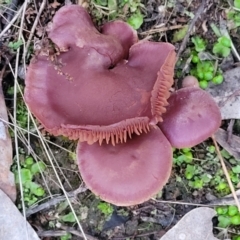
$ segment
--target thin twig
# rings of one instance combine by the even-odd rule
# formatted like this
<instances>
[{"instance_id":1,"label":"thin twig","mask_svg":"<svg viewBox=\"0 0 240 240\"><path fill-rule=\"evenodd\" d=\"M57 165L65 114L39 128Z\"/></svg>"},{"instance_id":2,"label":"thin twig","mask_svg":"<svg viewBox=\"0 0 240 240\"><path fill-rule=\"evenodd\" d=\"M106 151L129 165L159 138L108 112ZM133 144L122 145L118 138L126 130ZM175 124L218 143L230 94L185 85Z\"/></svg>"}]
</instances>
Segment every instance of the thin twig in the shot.
<instances>
[{"instance_id":1,"label":"thin twig","mask_svg":"<svg viewBox=\"0 0 240 240\"><path fill-rule=\"evenodd\" d=\"M9 6L5 13L6 13L7 17L7 22L11 21L14 16L14 12L16 12L18 4L18 0L12 0L9 4Z\"/></svg>"},{"instance_id":2,"label":"thin twig","mask_svg":"<svg viewBox=\"0 0 240 240\"><path fill-rule=\"evenodd\" d=\"M177 54L176 61L176 63L178 59L180 55L181 55L185 48L189 38L192 30L196 22L202 13L204 9L206 1L207 0L202 0L202 2L200 6L195 14L194 18L193 19L190 24L186 34L182 42Z\"/></svg>"},{"instance_id":3,"label":"thin twig","mask_svg":"<svg viewBox=\"0 0 240 240\"><path fill-rule=\"evenodd\" d=\"M47 140L47 139L32 132L20 127L20 126L17 125L16 128L20 131L22 131L28 133L33 136L39 138L41 138L42 137L44 141L65 151L71 154L74 153L68 149L61 146L49 140ZM14 124L10 122L5 120L2 118L0 118L0 122L1 121L10 126L14 127ZM9 116L11 117L12 120L13 118L9 112Z\"/></svg>"},{"instance_id":4,"label":"thin twig","mask_svg":"<svg viewBox=\"0 0 240 240\"><path fill-rule=\"evenodd\" d=\"M0 37L1 39L8 30L9 29L10 29L13 24L17 19L22 12L24 8L25 4L23 4L16 14L8 24L3 30L0 34Z\"/></svg>"},{"instance_id":5,"label":"thin twig","mask_svg":"<svg viewBox=\"0 0 240 240\"><path fill-rule=\"evenodd\" d=\"M159 200L152 198L150 198L156 202L161 203L170 204L179 205L183 205L196 206L209 207L209 204L193 203L186 202L174 201L163 200ZM214 204L213 205L214 207Z\"/></svg>"},{"instance_id":6,"label":"thin twig","mask_svg":"<svg viewBox=\"0 0 240 240\"><path fill-rule=\"evenodd\" d=\"M20 48L17 49L15 66L14 77L14 99L13 103L14 111L14 139L16 152L17 166L18 173L19 177L19 181L21 197L21 202L23 211L23 215L26 220L25 205L23 191L23 187L21 175L21 170L19 154L18 149L18 141L16 124L17 122L17 96L18 70L20 55ZM18 36L18 40L21 40L23 36L22 35L24 22L26 9L28 5L28 1L25 1L22 6L22 11L17 12L20 13L22 13L21 18L20 27ZM23 238L29 239L29 237L27 225L26 224L25 230L26 236ZM13 19L14 19L17 17L15 16ZM11 64L8 65L11 67Z\"/></svg>"},{"instance_id":7,"label":"thin twig","mask_svg":"<svg viewBox=\"0 0 240 240\"><path fill-rule=\"evenodd\" d=\"M26 56L27 52L33 36L37 25L41 15L44 9L46 4L46 0L43 0L39 10L36 17L32 27L31 30L30 34L28 38L28 40L26 44L26 47L24 57Z\"/></svg>"},{"instance_id":8,"label":"thin twig","mask_svg":"<svg viewBox=\"0 0 240 240\"><path fill-rule=\"evenodd\" d=\"M31 207L27 209L26 214L27 217L31 216L31 215L44 210L48 209L53 206L55 206L61 202L66 200L66 199L65 195L61 195L53 198L46 202L37 206L31 206ZM82 187L80 186L79 188L75 190L68 193L67 193L69 198L72 199L72 198L76 198L77 194L81 193L86 191L87 189L86 187Z\"/></svg>"},{"instance_id":9,"label":"thin twig","mask_svg":"<svg viewBox=\"0 0 240 240\"><path fill-rule=\"evenodd\" d=\"M83 237L82 233L71 227L66 227L62 225L61 228L62 229L63 229L68 232L72 234L80 237L83 238ZM87 234L86 235L88 240L98 240L98 239L94 237Z\"/></svg>"},{"instance_id":10,"label":"thin twig","mask_svg":"<svg viewBox=\"0 0 240 240\"><path fill-rule=\"evenodd\" d=\"M139 35L145 35L157 33L169 31L183 28L187 25L182 25L180 24L178 25L166 27L162 27L154 29L151 29L147 31L139 33L141 34Z\"/></svg>"},{"instance_id":11,"label":"thin twig","mask_svg":"<svg viewBox=\"0 0 240 240\"><path fill-rule=\"evenodd\" d=\"M83 235L84 239L87 240L86 236L78 218L77 217L76 212L75 212L70 200L64 187L56 169L54 165L53 160L55 160L55 164L56 164L56 160L53 158L52 157L53 154L52 153L50 150L50 148L48 151L48 146L42 137L40 137L40 141L48 159L51 165L58 182L63 192L66 197L66 199L71 210L78 226L80 230ZM41 133L37 127L36 123L34 122L32 114L29 111L30 117L36 129L39 136L41 136ZM28 112L29 110L28 108ZM51 152L51 154L49 153Z\"/></svg>"},{"instance_id":12,"label":"thin twig","mask_svg":"<svg viewBox=\"0 0 240 240\"><path fill-rule=\"evenodd\" d=\"M238 209L240 213L240 204L237 196L235 192L235 190L232 183L228 172L222 156L220 152L219 147L217 143L214 135L211 136L211 137L215 146L218 157L222 166L223 171L225 175L229 186L232 193L234 199L238 208Z\"/></svg>"}]
</instances>

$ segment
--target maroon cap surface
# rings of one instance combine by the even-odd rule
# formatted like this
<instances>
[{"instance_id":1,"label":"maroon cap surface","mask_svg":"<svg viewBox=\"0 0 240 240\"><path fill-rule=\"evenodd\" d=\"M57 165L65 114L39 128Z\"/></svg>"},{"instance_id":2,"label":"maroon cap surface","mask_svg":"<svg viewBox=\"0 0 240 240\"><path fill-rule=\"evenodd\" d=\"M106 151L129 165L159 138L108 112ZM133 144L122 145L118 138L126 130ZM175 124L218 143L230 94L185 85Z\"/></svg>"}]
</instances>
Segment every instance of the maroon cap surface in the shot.
<instances>
[{"instance_id":1,"label":"maroon cap surface","mask_svg":"<svg viewBox=\"0 0 240 240\"><path fill-rule=\"evenodd\" d=\"M172 162L172 147L159 128L153 129L147 134L144 133L139 136L134 136L125 143L114 146L103 143L101 147L96 143L89 145L85 143L78 142L77 154L78 162L81 175L84 181L90 190L104 200L120 206L126 206L139 204L151 198L153 195L158 193L167 182L171 172Z\"/></svg>"},{"instance_id":2,"label":"maroon cap surface","mask_svg":"<svg viewBox=\"0 0 240 240\"><path fill-rule=\"evenodd\" d=\"M220 111L217 105L211 96L205 91L199 88L195 87L187 87L177 91L172 94L168 100L169 104L167 108L167 112L163 116L163 122L159 123L158 125L172 145L173 147L180 148L191 147L200 143L205 140L213 134L219 127L221 123L221 116Z\"/></svg>"},{"instance_id":3,"label":"maroon cap surface","mask_svg":"<svg viewBox=\"0 0 240 240\"><path fill-rule=\"evenodd\" d=\"M72 139L80 139L80 141L86 141L91 144L97 141L101 142L105 140L113 144L126 141L126 136L148 131L150 121L155 124L161 120L161 116L165 109L169 95L169 89L172 84L175 60L174 46L167 43L157 43L145 41L137 41L136 32L124 22L118 21L108 23L102 27L102 34L95 28L86 10L76 5L64 6L57 12L49 29L49 38L61 49L58 55L46 56L46 51L37 55L31 62L28 68L26 79L26 85L24 97L31 111L42 124L46 130L55 135L64 135Z\"/></svg>"}]
</instances>

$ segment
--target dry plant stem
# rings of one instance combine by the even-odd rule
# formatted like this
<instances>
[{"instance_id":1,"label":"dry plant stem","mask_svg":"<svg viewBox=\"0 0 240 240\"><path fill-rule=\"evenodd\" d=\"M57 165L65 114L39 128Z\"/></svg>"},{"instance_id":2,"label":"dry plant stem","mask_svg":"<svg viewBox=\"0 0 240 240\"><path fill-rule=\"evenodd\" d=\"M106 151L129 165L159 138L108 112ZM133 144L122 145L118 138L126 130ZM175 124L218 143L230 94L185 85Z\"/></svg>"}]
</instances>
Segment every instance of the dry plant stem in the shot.
<instances>
[{"instance_id":1,"label":"dry plant stem","mask_svg":"<svg viewBox=\"0 0 240 240\"><path fill-rule=\"evenodd\" d=\"M7 20L8 22L11 21L14 16L14 13L17 9L18 4L18 0L12 0L9 4L9 6L5 13L6 13L7 17Z\"/></svg>"},{"instance_id":2,"label":"dry plant stem","mask_svg":"<svg viewBox=\"0 0 240 240\"><path fill-rule=\"evenodd\" d=\"M180 55L181 55L185 48L187 43L192 30L196 22L204 10L205 5L206 1L207 0L202 0L201 4L196 13L195 14L195 15L189 26L189 27L185 36L178 51L176 61L177 62Z\"/></svg>"},{"instance_id":3,"label":"dry plant stem","mask_svg":"<svg viewBox=\"0 0 240 240\"><path fill-rule=\"evenodd\" d=\"M73 228L64 226L62 224L61 228L70 233L76 236L78 236L82 238L83 238L82 234L78 231ZM86 235L88 240L98 240L98 239L89 235Z\"/></svg>"},{"instance_id":4,"label":"dry plant stem","mask_svg":"<svg viewBox=\"0 0 240 240\"><path fill-rule=\"evenodd\" d=\"M66 199L73 214L77 224L83 236L84 240L87 240L87 238L79 221L73 207L67 194L66 190L65 190L60 178L56 169L53 162L51 155L53 155L52 153L50 154L46 143L43 138L41 134L41 133L37 127L36 123L33 118L32 114L30 113L29 109L28 109L30 116L31 119L39 136L40 136L40 141L42 145L48 159L51 165L58 182L63 192L66 197Z\"/></svg>"},{"instance_id":5,"label":"dry plant stem","mask_svg":"<svg viewBox=\"0 0 240 240\"><path fill-rule=\"evenodd\" d=\"M235 121L235 119L231 119L227 129L227 141L230 145L233 133L231 132L233 132L233 128Z\"/></svg>"},{"instance_id":6,"label":"dry plant stem","mask_svg":"<svg viewBox=\"0 0 240 240\"><path fill-rule=\"evenodd\" d=\"M17 127L18 135L18 139L25 145L28 150L28 155L32 155L36 163L39 164L39 160L40 162L41 160L39 157L35 152L29 143L22 131L20 131ZM52 196L51 192L47 184L47 183L44 173L41 169L42 168L38 168L40 169L40 173L43 180L45 186L49 195ZM11 119L13 119L10 114Z\"/></svg>"},{"instance_id":7,"label":"dry plant stem","mask_svg":"<svg viewBox=\"0 0 240 240\"><path fill-rule=\"evenodd\" d=\"M147 31L140 33L140 35L145 35L157 33L169 31L183 28L184 27L186 26L184 25L176 25L174 26L166 27L162 27L154 29L151 29Z\"/></svg>"},{"instance_id":8,"label":"dry plant stem","mask_svg":"<svg viewBox=\"0 0 240 240\"><path fill-rule=\"evenodd\" d=\"M26 46L25 53L24 57L26 57L26 54L28 50L30 44L35 31L37 25L41 15L44 9L46 4L46 0L43 0L37 15L35 19L34 23L31 29L31 30Z\"/></svg>"},{"instance_id":9,"label":"dry plant stem","mask_svg":"<svg viewBox=\"0 0 240 240\"><path fill-rule=\"evenodd\" d=\"M65 175L62 169L59 165L59 164L51 150L48 144L47 147L50 153L51 153L52 159L54 159L56 165L55 165L57 169L58 169L60 174L64 177L64 180L68 185L72 190L72 187L68 179Z\"/></svg>"},{"instance_id":10,"label":"dry plant stem","mask_svg":"<svg viewBox=\"0 0 240 240\"><path fill-rule=\"evenodd\" d=\"M17 84L18 80L17 78L18 74L18 70L20 55L20 48L17 49L15 66L14 77L14 123L14 139L16 152L17 166L18 173L19 177L19 181L21 197L21 202L23 211L23 215L25 219L26 218L25 207L23 191L23 188L21 174L21 170L19 154L18 149L18 144L17 127L16 129L17 123ZM28 0L23 3L21 14L22 12L20 27L18 36L18 40L21 40L23 36L22 35L24 19L26 10L28 4ZM27 240L29 239L28 229L27 226L27 222L26 220L25 234L26 235L22 237ZM11 64L8 65L11 67Z\"/></svg>"},{"instance_id":11,"label":"dry plant stem","mask_svg":"<svg viewBox=\"0 0 240 240\"><path fill-rule=\"evenodd\" d=\"M71 154L73 154L73 152L53 142L44 138L43 138L45 142L46 142L63 150ZM32 132L18 126L16 126L19 131L22 131L28 133L33 136L37 138L40 138L40 136L34 133L32 133ZM2 118L0 118L0 122L1 121L9 126L13 127L15 125L11 123L12 122L7 121ZM9 116L11 117L12 120L13 118L13 117L9 112Z\"/></svg>"},{"instance_id":12,"label":"dry plant stem","mask_svg":"<svg viewBox=\"0 0 240 240\"><path fill-rule=\"evenodd\" d=\"M0 34L0 40L8 30L9 29L10 29L13 24L17 19L22 12L24 8L25 4L23 4L16 14L8 24L3 30Z\"/></svg>"},{"instance_id":13,"label":"dry plant stem","mask_svg":"<svg viewBox=\"0 0 240 240\"><path fill-rule=\"evenodd\" d=\"M222 156L220 152L219 147L217 143L214 135L211 136L211 137L215 146L218 157L222 166L222 168L226 177L228 183L234 199L238 208L239 212L240 210L240 204L235 192L235 190L232 183L229 175L225 164Z\"/></svg>"},{"instance_id":14,"label":"dry plant stem","mask_svg":"<svg viewBox=\"0 0 240 240\"><path fill-rule=\"evenodd\" d=\"M209 204L193 203L184 202L174 201L156 200L158 199L151 198L152 200L158 203L172 204L177 205L184 205L195 206L208 207L211 205ZM214 207L214 204L213 205Z\"/></svg>"},{"instance_id":15,"label":"dry plant stem","mask_svg":"<svg viewBox=\"0 0 240 240\"><path fill-rule=\"evenodd\" d=\"M31 216L31 215L44 210L48 209L53 206L55 206L61 202L66 200L66 197L63 195L61 195L53 198L46 202L37 206L31 206L28 210L27 208L26 215L27 217ZM86 191L87 189L86 187L82 187L80 186L79 188L75 190L68 193L67 193L69 198L72 199L76 198L78 194Z\"/></svg>"},{"instance_id":16,"label":"dry plant stem","mask_svg":"<svg viewBox=\"0 0 240 240\"><path fill-rule=\"evenodd\" d=\"M63 230L53 230L43 231L39 231L37 232L38 236L43 237L58 237L66 235L68 233L70 233L81 238L81 239L84 238L81 232L80 232L73 228L69 227L61 226L62 229L65 229ZM87 234L86 235L87 239L90 240L98 240L98 239Z\"/></svg>"}]
</instances>

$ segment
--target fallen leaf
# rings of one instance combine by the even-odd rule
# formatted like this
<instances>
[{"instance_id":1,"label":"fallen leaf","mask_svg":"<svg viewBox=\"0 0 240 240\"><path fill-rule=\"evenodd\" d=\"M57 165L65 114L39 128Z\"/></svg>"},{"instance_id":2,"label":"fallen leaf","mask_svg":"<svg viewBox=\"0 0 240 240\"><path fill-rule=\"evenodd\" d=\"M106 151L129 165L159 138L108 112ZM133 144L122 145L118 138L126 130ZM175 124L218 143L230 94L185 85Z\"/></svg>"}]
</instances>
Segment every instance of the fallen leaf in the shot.
<instances>
[{"instance_id":1,"label":"fallen leaf","mask_svg":"<svg viewBox=\"0 0 240 240\"><path fill-rule=\"evenodd\" d=\"M163 240L205 240L203 239L212 240L216 240L218 239L214 237L212 232L213 228L212 223L212 219L216 214L216 213L213 209L205 207L201 207L194 209L188 213L171 229L160 239Z\"/></svg>"},{"instance_id":2,"label":"fallen leaf","mask_svg":"<svg viewBox=\"0 0 240 240\"><path fill-rule=\"evenodd\" d=\"M213 85L208 89L207 90L213 97L218 104L220 108L222 119L240 119L240 77L239 70L240 72L240 67L239 67L226 71L224 74L224 80L222 84L218 85Z\"/></svg>"},{"instance_id":3,"label":"fallen leaf","mask_svg":"<svg viewBox=\"0 0 240 240\"><path fill-rule=\"evenodd\" d=\"M217 132L214 134L217 142L230 154L236 158L238 160L240 160L240 137L239 137L235 135L231 135L231 137L230 142L227 141L228 135L226 131L220 128L219 128Z\"/></svg>"},{"instance_id":4,"label":"fallen leaf","mask_svg":"<svg viewBox=\"0 0 240 240\"><path fill-rule=\"evenodd\" d=\"M20 240L24 239L39 240L38 236L31 226L30 225L24 218L17 208L8 196L1 190L0 191L0 197L1 201L0 208L0 224L1 228L0 233L0 239L9 240Z\"/></svg>"},{"instance_id":5,"label":"fallen leaf","mask_svg":"<svg viewBox=\"0 0 240 240\"><path fill-rule=\"evenodd\" d=\"M13 157L12 156L12 142L10 136L8 132L8 127L6 123L7 121L8 123L8 117L6 108L5 101L2 89L1 78L0 81L0 157L1 155L0 162L0 189L2 189L14 202L16 199L16 189L15 185L14 176L10 169L12 162Z\"/></svg>"}]
</instances>

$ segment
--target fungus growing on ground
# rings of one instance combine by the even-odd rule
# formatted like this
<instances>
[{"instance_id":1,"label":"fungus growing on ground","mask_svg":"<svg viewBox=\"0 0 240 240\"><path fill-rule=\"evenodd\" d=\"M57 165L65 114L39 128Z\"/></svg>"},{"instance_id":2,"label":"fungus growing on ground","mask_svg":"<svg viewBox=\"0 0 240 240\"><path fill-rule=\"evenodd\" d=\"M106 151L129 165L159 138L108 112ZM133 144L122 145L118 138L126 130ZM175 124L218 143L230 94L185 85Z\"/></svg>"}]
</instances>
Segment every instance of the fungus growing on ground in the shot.
<instances>
[{"instance_id":1,"label":"fungus growing on ground","mask_svg":"<svg viewBox=\"0 0 240 240\"><path fill-rule=\"evenodd\" d=\"M199 87L199 82L197 78L193 76L187 76L183 79L182 84L182 86L183 88L188 87Z\"/></svg>"},{"instance_id":2,"label":"fungus growing on ground","mask_svg":"<svg viewBox=\"0 0 240 240\"><path fill-rule=\"evenodd\" d=\"M163 116L163 122L159 123L159 126L173 147L180 148L191 147L200 143L205 140L213 134L219 127L221 123L221 116L220 111L217 105L213 99L208 93L201 89L196 87L187 87L174 92L168 100L169 104L167 108L167 112Z\"/></svg>"},{"instance_id":3,"label":"fungus growing on ground","mask_svg":"<svg viewBox=\"0 0 240 240\"><path fill-rule=\"evenodd\" d=\"M178 147L188 147L199 143L211 135L220 126L220 113L217 106L208 94L202 90L195 87L188 87L173 93L169 99L170 105L166 108L169 95L169 89L172 84L175 60L174 46L167 43L157 43L146 41L138 41L136 32L128 25L120 21L116 21L105 24L101 29L101 33L96 30L86 10L76 5L62 7L53 18L53 22L49 27L49 36L58 52L54 55L43 49L32 61L29 66L26 78L25 99L30 109L47 131L54 135L64 135L72 139L79 139L77 154L81 175L89 188L103 199L117 205L125 206L142 203L162 189L170 174L172 162L171 155L171 145ZM160 125L161 130L155 125L164 120ZM204 129L210 126L211 131ZM206 118L213 116L211 121ZM190 134L194 131L194 137Z\"/></svg>"},{"instance_id":4,"label":"fungus growing on ground","mask_svg":"<svg viewBox=\"0 0 240 240\"><path fill-rule=\"evenodd\" d=\"M97 142L92 145L79 142L77 150L79 168L84 181L91 191L104 200L120 206L127 206L141 203L149 199L161 189L166 183L171 173L172 161L172 149L170 144L159 128L151 130L148 134L144 133L139 136L135 135L125 143L114 146L104 143L100 146Z\"/></svg>"},{"instance_id":5,"label":"fungus growing on ground","mask_svg":"<svg viewBox=\"0 0 240 240\"><path fill-rule=\"evenodd\" d=\"M174 46L167 43L158 43L146 41L137 41L136 32L126 23L119 21L106 23L102 28L102 34L97 31L85 9L75 5L62 7L56 14L50 27L48 36L60 50L60 54L53 56L46 56L45 52L39 54L30 63L26 78L25 99L30 109L47 131L55 135L64 135L72 139L78 139L82 141L86 141L91 144L97 141L101 144L104 139L113 144L126 141L127 135L138 134L149 131L149 123L156 125L161 120L161 116L165 109L169 95L169 89L173 82L173 76L175 60Z\"/></svg>"}]
</instances>

